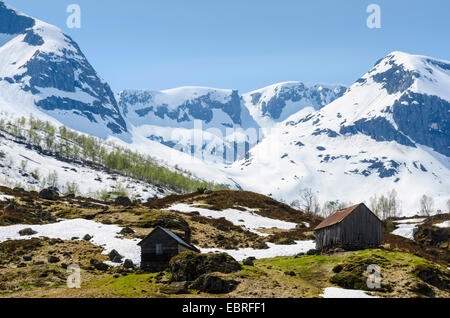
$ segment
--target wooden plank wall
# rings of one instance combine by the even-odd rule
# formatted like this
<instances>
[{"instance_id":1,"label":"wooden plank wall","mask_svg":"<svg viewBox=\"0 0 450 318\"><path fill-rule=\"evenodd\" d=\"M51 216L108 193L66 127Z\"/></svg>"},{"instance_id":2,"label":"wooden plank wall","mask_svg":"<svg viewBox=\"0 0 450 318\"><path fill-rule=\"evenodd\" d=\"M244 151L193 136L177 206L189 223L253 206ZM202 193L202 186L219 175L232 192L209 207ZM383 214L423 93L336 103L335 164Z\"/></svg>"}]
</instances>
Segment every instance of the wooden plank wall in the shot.
<instances>
[{"instance_id":1,"label":"wooden plank wall","mask_svg":"<svg viewBox=\"0 0 450 318\"><path fill-rule=\"evenodd\" d=\"M320 230L316 231L316 248L321 249L325 247L341 244L345 246L376 246L381 244L382 240L382 223L373 213L364 206L361 206L340 223Z\"/></svg>"}]
</instances>

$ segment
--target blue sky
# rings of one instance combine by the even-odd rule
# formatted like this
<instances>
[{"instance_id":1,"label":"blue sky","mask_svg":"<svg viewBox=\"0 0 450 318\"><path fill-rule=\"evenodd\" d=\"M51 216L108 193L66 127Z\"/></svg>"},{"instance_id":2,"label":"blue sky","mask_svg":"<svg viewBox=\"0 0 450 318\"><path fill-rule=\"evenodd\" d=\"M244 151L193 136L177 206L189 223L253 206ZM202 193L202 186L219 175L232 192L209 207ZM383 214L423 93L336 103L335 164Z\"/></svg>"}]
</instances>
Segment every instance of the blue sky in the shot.
<instances>
[{"instance_id":1,"label":"blue sky","mask_svg":"<svg viewBox=\"0 0 450 318\"><path fill-rule=\"evenodd\" d=\"M7 0L7 2L21 11L59 27L76 40L91 63L101 76L109 82L115 92L128 88L139 89L164 89L182 86L205 86L236 89L245 92L283 81L295 81L351 84L374 65L377 60L392 51L398 50L450 60L450 18L450 0L419 1L415 0L307 0L128 0L38 0ZM79 4L82 10L82 29L68 29L66 25L66 7L73 3ZM367 16L366 9L371 2L381 6L382 29L369 29L366 25Z\"/></svg>"}]
</instances>

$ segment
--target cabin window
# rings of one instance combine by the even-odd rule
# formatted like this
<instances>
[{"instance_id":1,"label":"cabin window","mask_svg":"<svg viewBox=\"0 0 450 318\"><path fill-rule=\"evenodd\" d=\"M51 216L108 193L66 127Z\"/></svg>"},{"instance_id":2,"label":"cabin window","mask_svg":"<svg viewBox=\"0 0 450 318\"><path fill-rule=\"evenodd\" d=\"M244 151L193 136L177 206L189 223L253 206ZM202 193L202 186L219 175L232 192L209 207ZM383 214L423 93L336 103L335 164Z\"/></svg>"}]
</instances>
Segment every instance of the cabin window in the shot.
<instances>
[{"instance_id":1,"label":"cabin window","mask_svg":"<svg viewBox=\"0 0 450 318\"><path fill-rule=\"evenodd\" d=\"M163 254L163 245L161 244L156 244L156 254L159 255Z\"/></svg>"}]
</instances>

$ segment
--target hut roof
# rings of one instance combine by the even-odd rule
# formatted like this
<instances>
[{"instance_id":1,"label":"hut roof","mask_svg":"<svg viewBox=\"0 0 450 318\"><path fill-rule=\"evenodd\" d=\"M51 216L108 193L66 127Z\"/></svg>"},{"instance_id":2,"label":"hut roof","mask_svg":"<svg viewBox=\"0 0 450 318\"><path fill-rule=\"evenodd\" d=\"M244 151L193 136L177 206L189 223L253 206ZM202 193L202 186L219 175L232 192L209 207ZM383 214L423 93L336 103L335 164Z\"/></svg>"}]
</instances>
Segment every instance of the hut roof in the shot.
<instances>
[{"instance_id":1,"label":"hut roof","mask_svg":"<svg viewBox=\"0 0 450 318\"><path fill-rule=\"evenodd\" d=\"M341 210L338 211L331 215L319 224L315 229L316 230L322 229L339 223L341 222L358 208L359 206L364 205L362 202L361 204L355 205L345 209Z\"/></svg>"},{"instance_id":2,"label":"hut roof","mask_svg":"<svg viewBox=\"0 0 450 318\"><path fill-rule=\"evenodd\" d=\"M140 245L155 231L155 230L160 229L176 241L177 241L177 243L191 250L198 251L198 249L194 246L186 242L177 235L171 231L160 226L157 226L150 234L139 243L137 244Z\"/></svg>"}]
</instances>

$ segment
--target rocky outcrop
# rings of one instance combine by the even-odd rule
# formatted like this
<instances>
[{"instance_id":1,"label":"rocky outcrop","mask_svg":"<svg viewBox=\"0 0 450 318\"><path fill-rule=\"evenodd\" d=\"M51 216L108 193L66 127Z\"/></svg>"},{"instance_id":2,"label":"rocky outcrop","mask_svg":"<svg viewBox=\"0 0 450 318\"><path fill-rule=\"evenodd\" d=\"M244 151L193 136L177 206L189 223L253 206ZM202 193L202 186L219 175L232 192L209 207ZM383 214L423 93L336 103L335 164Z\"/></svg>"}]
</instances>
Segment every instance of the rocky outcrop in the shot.
<instances>
[{"instance_id":1,"label":"rocky outcrop","mask_svg":"<svg viewBox=\"0 0 450 318\"><path fill-rule=\"evenodd\" d=\"M59 199L60 198L59 194L57 190L52 188L48 188L41 190L39 193L39 198L47 200L55 201Z\"/></svg>"},{"instance_id":2,"label":"rocky outcrop","mask_svg":"<svg viewBox=\"0 0 450 318\"><path fill-rule=\"evenodd\" d=\"M114 204L124 206L131 206L133 204L130 198L126 196L119 196L114 200Z\"/></svg>"},{"instance_id":3,"label":"rocky outcrop","mask_svg":"<svg viewBox=\"0 0 450 318\"><path fill-rule=\"evenodd\" d=\"M109 269L109 265L106 264L96 259L91 259L90 262L91 265L96 269L100 271L107 271Z\"/></svg>"},{"instance_id":4,"label":"rocky outcrop","mask_svg":"<svg viewBox=\"0 0 450 318\"><path fill-rule=\"evenodd\" d=\"M121 263L123 258L123 256L119 254L116 250L112 250L108 255L110 260L111 261L115 263Z\"/></svg>"},{"instance_id":5,"label":"rocky outcrop","mask_svg":"<svg viewBox=\"0 0 450 318\"><path fill-rule=\"evenodd\" d=\"M401 97L393 106L393 117L400 131L409 137L417 143L425 145L450 158L450 120L448 114L450 107L450 103L436 96L432 96L424 94L418 94L410 92Z\"/></svg>"},{"instance_id":6,"label":"rocky outcrop","mask_svg":"<svg viewBox=\"0 0 450 318\"><path fill-rule=\"evenodd\" d=\"M227 274L241 270L242 266L233 258L229 255L224 253L220 254L200 254L192 252L184 252L171 259L169 266L169 271L171 272L173 281L193 281L205 274L218 272Z\"/></svg>"},{"instance_id":7,"label":"rocky outcrop","mask_svg":"<svg viewBox=\"0 0 450 318\"><path fill-rule=\"evenodd\" d=\"M27 229L20 230L19 233L20 236L31 236L36 234L39 233L35 231L30 228L25 228Z\"/></svg>"}]
</instances>

